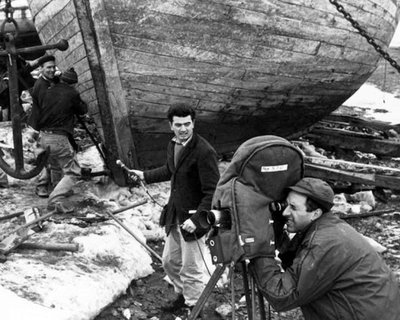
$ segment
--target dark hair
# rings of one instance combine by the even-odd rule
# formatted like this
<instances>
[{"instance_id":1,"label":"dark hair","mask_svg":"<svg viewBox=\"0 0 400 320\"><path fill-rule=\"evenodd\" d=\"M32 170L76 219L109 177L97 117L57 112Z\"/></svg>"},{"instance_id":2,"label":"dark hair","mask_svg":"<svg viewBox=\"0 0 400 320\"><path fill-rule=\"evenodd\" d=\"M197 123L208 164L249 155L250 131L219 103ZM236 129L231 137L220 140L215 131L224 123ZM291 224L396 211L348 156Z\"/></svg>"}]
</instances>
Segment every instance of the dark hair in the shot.
<instances>
[{"instance_id":1,"label":"dark hair","mask_svg":"<svg viewBox=\"0 0 400 320\"><path fill-rule=\"evenodd\" d=\"M321 209L323 213L330 211L326 209L322 206L312 199L308 197L307 196L306 203L306 211L309 212L313 211L319 208Z\"/></svg>"},{"instance_id":2,"label":"dark hair","mask_svg":"<svg viewBox=\"0 0 400 320\"><path fill-rule=\"evenodd\" d=\"M186 104L182 103L178 103L180 104L176 104L172 105L168 111L167 116L169 121L172 122L174 116L181 117L185 117L190 115L193 122L195 119L196 113L194 109L190 106Z\"/></svg>"}]
</instances>

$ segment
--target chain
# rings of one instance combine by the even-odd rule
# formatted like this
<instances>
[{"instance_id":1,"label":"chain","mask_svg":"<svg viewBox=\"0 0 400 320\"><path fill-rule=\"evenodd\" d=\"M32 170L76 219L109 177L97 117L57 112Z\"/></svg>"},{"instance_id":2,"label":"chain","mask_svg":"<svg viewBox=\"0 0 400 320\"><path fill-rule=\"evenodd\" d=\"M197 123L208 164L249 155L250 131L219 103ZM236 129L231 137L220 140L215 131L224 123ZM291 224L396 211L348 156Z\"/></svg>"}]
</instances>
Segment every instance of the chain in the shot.
<instances>
[{"instance_id":1,"label":"chain","mask_svg":"<svg viewBox=\"0 0 400 320\"><path fill-rule=\"evenodd\" d=\"M370 36L368 34L360 25L357 21L354 20L350 13L347 12L341 4L339 4L337 0L329 0L344 17L345 19L349 21L352 25L360 34L362 36L366 39L369 44L373 46L376 51L386 60L389 62L392 67L394 67L400 74L400 65L392 58L390 56L386 51L384 51L380 45L376 43L376 41Z\"/></svg>"},{"instance_id":2,"label":"chain","mask_svg":"<svg viewBox=\"0 0 400 320\"><path fill-rule=\"evenodd\" d=\"M6 19L7 22L10 23L14 20L13 15L14 14L14 10L11 4L11 0L5 0L5 8L3 9L5 13Z\"/></svg>"},{"instance_id":3,"label":"chain","mask_svg":"<svg viewBox=\"0 0 400 320\"><path fill-rule=\"evenodd\" d=\"M5 19L1 25L0 29L0 33L3 35L5 35L5 27L7 23L10 23L14 25L15 32L14 33L14 38L17 38L19 31L19 27L17 22L14 18L13 16L14 12L14 8L12 7L11 0L5 0L5 5L4 9L1 10L5 12Z\"/></svg>"}]
</instances>

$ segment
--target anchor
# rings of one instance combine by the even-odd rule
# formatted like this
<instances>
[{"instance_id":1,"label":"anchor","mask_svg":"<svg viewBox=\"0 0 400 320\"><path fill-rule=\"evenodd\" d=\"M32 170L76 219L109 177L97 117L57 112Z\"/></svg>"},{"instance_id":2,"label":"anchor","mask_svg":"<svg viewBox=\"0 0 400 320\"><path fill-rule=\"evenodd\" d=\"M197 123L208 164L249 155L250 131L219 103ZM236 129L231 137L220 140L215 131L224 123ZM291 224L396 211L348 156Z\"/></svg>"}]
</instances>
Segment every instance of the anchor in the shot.
<instances>
[{"instance_id":1,"label":"anchor","mask_svg":"<svg viewBox=\"0 0 400 320\"><path fill-rule=\"evenodd\" d=\"M4 172L13 177L19 179L31 179L40 173L46 164L50 153L49 147L37 157L34 168L28 171L24 167L24 163L22 141L22 124L21 117L23 110L19 103L18 77L17 62L17 56L22 53L30 53L44 50L57 49L63 51L68 50L68 41L62 40L55 44L42 45L17 49L15 45L15 39L18 35L19 30L17 22L12 17L13 8L9 4L8 0L5 10L6 18L3 22L0 29L1 34L4 34L5 26L8 23L13 24L15 29L14 34L9 32L4 35L5 50L0 50L0 57L8 57L7 62L7 66L9 77L10 108L13 132L14 153L15 167L10 166L3 158L4 154L0 148L0 167Z\"/></svg>"}]
</instances>

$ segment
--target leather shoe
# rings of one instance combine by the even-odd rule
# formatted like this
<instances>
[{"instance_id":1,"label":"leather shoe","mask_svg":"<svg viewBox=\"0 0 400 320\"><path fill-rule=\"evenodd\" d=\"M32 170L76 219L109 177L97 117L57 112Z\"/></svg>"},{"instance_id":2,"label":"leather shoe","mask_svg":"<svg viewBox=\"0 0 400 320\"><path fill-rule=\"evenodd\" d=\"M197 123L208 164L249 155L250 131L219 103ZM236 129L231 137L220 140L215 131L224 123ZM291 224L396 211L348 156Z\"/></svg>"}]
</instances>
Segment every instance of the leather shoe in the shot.
<instances>
[{"instance_id":1,"label":"leather shoe","mask_svg":"<svg viewBox=\"0 0 400 320\"><path fill-rule=\"evenodd\" d=\"M62 201L64 202L57 202L48 204L47 209L47 210L51 211L56 210L56 213L62 214L75 212L74 211L74 208L72 204L67 201Z\"/></svg>"},{"instance_id":2,"label":"leather shoe","mask_svg":"<svg viewBox=\"0 0 400 320\"><path fill-rule=\"evenodd\" d=\"M182 319L185 320L193 318L193 317L192 313L195 306L189 306L185 305L184 309L186 310L186 315L183 316ZM204 311L204 309L201 309L199 313L195 319L198 320L206 319Z\"/></svg>"},{"instance_id":3,"label":"leather shoe","mask_svg":"<svg viewBox=\"0 0 400 320\"><path fill-rule=\"evenodd\" d=\"M35 190L36 195L38 195L40 197L45 198L49 197L49 194L47 186L39 185L41 186L37 186Z\"/></svg>"},{"instance_id":4,"label":"leather shoe","mask_svg":"<svg viewBox=\"0 0 400 320\"><path fill-rule=\"evenodd\" d=\"M168 302L160 308L164 311L169 312L174 312L186 307L185 300L182 294L179 294L177 298L174 300Z\"/></svg>"}]
</instances>

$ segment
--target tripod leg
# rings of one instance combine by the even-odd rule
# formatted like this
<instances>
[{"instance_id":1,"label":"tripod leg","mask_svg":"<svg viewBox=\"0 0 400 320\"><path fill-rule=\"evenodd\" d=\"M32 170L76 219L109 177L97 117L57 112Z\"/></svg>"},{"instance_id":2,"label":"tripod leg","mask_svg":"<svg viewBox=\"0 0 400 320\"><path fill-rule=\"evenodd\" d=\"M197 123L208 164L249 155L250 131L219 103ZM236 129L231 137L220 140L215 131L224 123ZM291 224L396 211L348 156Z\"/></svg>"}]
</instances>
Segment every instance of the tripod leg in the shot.
<instances>
[{"instance_id":1,"label":"tripod leg","mask_svg":"<svg viewBox=\"0 0 400 320\"><path fill-rule=\"evenodd\" d=\"M266 315L265 310L264 299L260 291L258 290L257 289L257 293L259 301L260 317L261 320L266 320ZM254 277L253 280L254 282Z\"/></svg>"},{"instance_id":2,"label":"tripod leg","mask_svg":"<svg viewBox=\"0 0 400 320\"><path fill-rule=\"evenodd\" d=\"M246 262L244 261L241 262L242 266L242 273L244 288L245 292L246 302L248 317L249 320L253 320L252 317L251 297L249 286L248 276Z\"/></svg>"},{"instance_id":3,"label":"tripod leg","mask_svg":"<svg viewBox=\"0 0 400 320\"><path fill-rule=\"evenodd\" d=\"M251 318L249 316L249 319L256 319L257 318L256 311L256 290L254 280L250 275L249 279L251 290L251 307L252 313Z\"/></svg>"},{"instance_id":4,"label":"tripod leg","mask_svg":"<svg viewBox=\"0 0 400 320\"><path fill-rule=\"evenodd\" d=\"M226 265L218 265L215 270L197 302L192 311L190 315L188 320L193 320L197 318L203 308L205 303L212 292L216 284L223 273L225 269Z\"/></svg>"}]
</instances>

